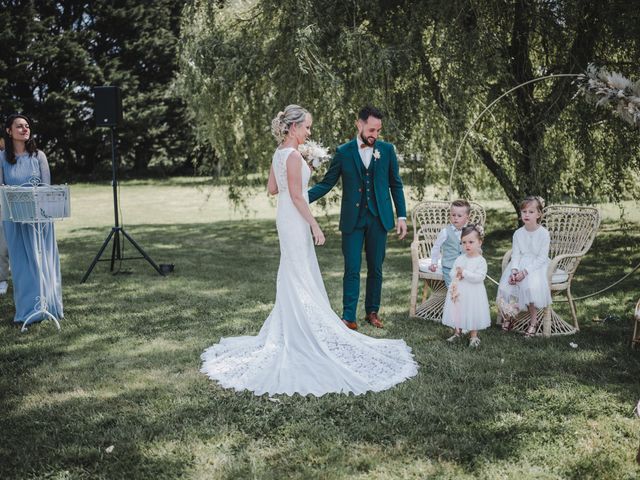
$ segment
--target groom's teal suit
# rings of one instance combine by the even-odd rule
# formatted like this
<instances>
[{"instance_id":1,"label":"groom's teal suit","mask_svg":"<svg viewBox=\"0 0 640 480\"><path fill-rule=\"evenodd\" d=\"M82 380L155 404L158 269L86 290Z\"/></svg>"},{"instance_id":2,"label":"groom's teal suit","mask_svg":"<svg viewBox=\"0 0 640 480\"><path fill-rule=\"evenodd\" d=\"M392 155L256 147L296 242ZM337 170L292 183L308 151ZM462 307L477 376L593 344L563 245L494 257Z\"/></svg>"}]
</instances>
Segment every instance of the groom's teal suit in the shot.
<instances>
[{"instance_id":1,"label":"groom's teal suit","mask_svg":"<svg viewBox=\"0 0 640 480\"><path fill-rule=\"evenodd\" d=\"M343 280L343 319L355 323L359 292L362 249L364 244L367 263L367 275L365 305L366 314L379 311L382 279L382 266L385 254L387 232L393 229L395 224L391 199L395 205L397 216L406 218L406 210L402 182L399 175L399 169L394 147L391 143L376 141L373 147L373 156L367 169L358 153L359 146L355 139L338 147L335 155L323 180L309 190L309 203L317 200L330 191L341 177L343 190L339 228L342 233L342 248L345 264L345 270Z\"/></svg>"}]
</instances>

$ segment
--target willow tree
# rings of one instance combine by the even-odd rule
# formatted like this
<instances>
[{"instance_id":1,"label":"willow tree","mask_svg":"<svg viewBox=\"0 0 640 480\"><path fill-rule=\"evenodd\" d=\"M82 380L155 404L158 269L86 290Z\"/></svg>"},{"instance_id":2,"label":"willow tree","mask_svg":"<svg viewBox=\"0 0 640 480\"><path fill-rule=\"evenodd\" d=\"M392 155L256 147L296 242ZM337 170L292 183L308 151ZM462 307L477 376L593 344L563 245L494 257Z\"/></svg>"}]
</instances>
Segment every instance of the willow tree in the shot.
<instances>
[{"instance_id":1,"label":"willow tree","mask_svg":"<svg viewBox=\"0 0 640 480\"><path fill-rule=\"evenodd\" d=\"M625 72L636 67L640 50L638 15L631 6L574 0L541 1L525 0L478 1L458 0L389 1L286 0L220 1L196 0L185 10L180 85L206 141L216 152L218 172L232 178L232 196L238 195L250 172L265 172L274 145L267 131L270 118L287 103L300 103L314 112L316 137L327 145L337 145L352 135L356 109L367 101L381 106L388 114L384 135L397 145L418 186L445 181L459 140L479 111L504 91L542 75L582 72L591 61ZM468 194L471 187L493 188L505 195L515 207L520 197L534 192L556 200L564 196L586 201L600 195L617 198L626 193L625 180L638 171L638 134L613 117L575 98L576 87L566 78L529 84L498 104L473 131L454 175L458 193Z\"/></svg>"}]
</instances>

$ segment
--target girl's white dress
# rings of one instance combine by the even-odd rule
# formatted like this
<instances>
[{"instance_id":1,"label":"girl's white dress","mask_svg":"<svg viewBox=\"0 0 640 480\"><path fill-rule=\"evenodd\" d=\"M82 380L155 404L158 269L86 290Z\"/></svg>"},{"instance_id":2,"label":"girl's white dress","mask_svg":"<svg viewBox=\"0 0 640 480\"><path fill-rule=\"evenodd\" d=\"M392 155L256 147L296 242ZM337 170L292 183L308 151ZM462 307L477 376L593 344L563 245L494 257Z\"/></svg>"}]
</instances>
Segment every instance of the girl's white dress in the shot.
<instances>
[{"instance_id":1,"label":"girl's white dress","mask_svg":"<svg viewBox=\"0 0 640 480\"><path fill-rule=\"evenodd\" d=\"M527 309L528 305L532 303L539 309L550 305L552 301L547 278L547 269L549 262L549 256L550 236L548 230L540 225L535 231L529 231L522 227L515 231L512 242L512 254L511 259L501 278L498 291L497 302L517 303L521 311ZM526 270L527 274L523 280L515 285L509 285L508 280L512 269Z\"/></svg>"},{"instance_id":2,"label":"girl's white dress","mask_svg":"<svg viewBox=\"0 0 640 480\"><path fill-rule=\"evenodd\" d=\"M446 296L442 323L453 328L459 328L465 331L488 329L491 323L489 305L484 280L487 274L487 264L483 256L469 257L464 253L456 259L450 273L452 281ZM456 268L460 266L463 270L463 279L456 280ZM458 296L454 302L452 294L456 289Z\"/></svg>"}]
</instances>

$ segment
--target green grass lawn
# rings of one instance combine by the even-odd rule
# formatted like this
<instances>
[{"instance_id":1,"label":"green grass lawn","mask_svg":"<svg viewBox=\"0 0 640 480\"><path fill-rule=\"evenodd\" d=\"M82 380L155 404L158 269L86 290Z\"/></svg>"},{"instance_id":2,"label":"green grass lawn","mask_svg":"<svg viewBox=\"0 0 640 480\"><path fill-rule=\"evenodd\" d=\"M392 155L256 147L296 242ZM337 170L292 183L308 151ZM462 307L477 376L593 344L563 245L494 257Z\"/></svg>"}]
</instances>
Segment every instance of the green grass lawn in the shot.
<instances>
[{"instance_id":1,"label":"green grass lawn","mask_svg":"<svg viewBox=\"0 0 640 480\"><path fill-rule=\"evenodd\" d=\"M406 339L421 366L418 376L388 391L356 397L329 395L322 398L282 397L272 399L224 390L199 373L201 351L224 336L256 334L273 305L279 252L273 216L276 206L260 191L248 200L249 212L234 211L225 200L224 191L190 179L173 181L124 183L121 191L125 227L158 263L175 263L175 272L163 279L142 260L121 263L118 276L109 274L107 263L100 263L85 285L78 283L113 222L111 187L84 184L72 186L72 217L56 224L62 261L65 319L59 334L51 323L34 326L24 335L12 325L13 307L11 292L0 303L0 479L125 479L340 478L631 479L640 476L634 457L640 441L640 420L632 413L640 395L640 354L630 348L633 308L638 296L638 273L608 293L577 303L581 332L575 336L525 341L521 336L501 334L495 326L480 335L484 341L478 351L446 343L447 329L434 323L408 318L410 279L409 240L390 239L385 269L382 315L387 327L382 331L362 325L363 334ZM632 231L621 232L615 208L605 206L605 223L573 284L577 296L600 289L639 262L640 217L630 204ZM340 311L342 263L335 208L320 217L329 240L317 252L333 308ZM489 202L485 253L492 277L499 277L499 258L508 247L515 219L505 203ZM557 309L567 315L566 303Z\"/></svg>"}]
</instances>

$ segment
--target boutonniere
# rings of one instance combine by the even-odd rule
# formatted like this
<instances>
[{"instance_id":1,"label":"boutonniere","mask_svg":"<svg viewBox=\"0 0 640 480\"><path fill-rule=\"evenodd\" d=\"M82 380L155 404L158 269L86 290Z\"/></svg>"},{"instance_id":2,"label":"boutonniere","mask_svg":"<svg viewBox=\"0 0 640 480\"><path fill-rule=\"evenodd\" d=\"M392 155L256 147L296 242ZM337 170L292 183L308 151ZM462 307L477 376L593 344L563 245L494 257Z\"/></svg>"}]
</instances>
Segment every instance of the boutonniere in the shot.
<instances>
[{"instance_id":1,"label":"boutonniere","mask_svg":"<svg viewBox=\"0 0 640 480\"><path fill-rule=\"evenodd\" d=\"M375 149L373 153L373 157L377 160L380 159L381 155L380 151L377 149Z\"/></svg>"}]
</instances>

